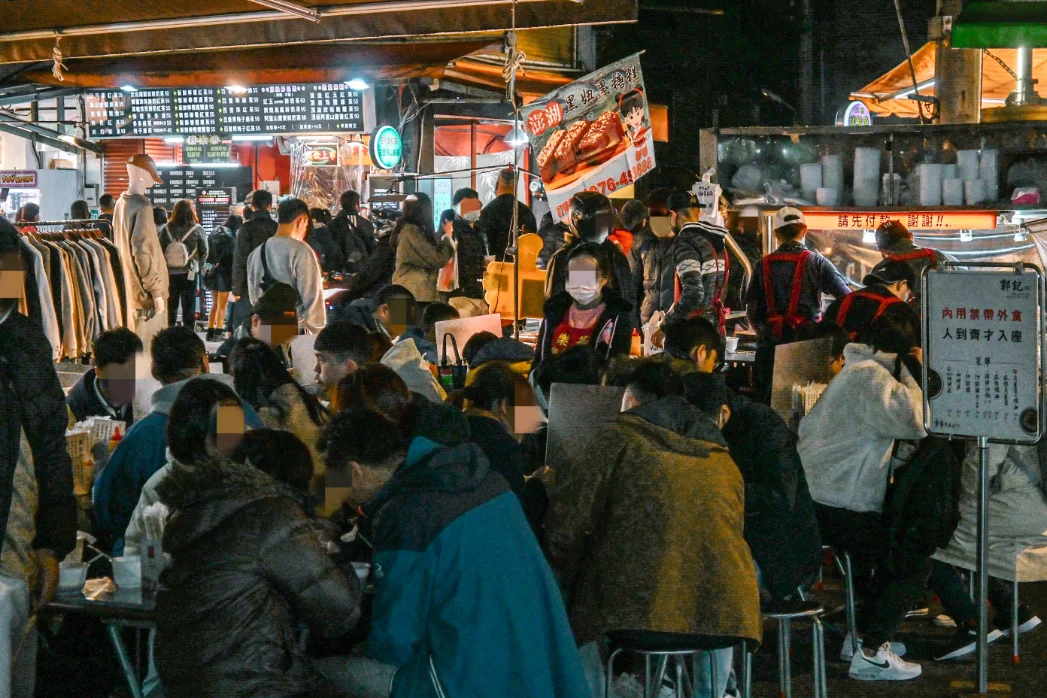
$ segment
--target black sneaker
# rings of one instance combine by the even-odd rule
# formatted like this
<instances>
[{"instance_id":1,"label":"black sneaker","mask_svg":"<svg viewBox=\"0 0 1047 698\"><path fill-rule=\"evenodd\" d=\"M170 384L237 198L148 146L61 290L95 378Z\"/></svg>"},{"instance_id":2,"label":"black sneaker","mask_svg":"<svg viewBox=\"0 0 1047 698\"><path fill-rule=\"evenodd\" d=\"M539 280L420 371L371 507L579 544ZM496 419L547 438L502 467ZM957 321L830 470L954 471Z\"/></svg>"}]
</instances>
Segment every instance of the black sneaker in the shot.
<instances>
[{"instance_id":1,"label":"black sneaker","mask_svg":"<svg viewBox=\"0 0 1047 698\"><path fill-rule=\"evenodd\" d=\"M1035 615L1024 605L1020 605L1018 609L1018 629L1019 635L1032 630L1041 624L1041 619ZM997 613L996 620L997 626L1005 637L1011 637L1011 619L1009 613Z\"/></svg>"},{"instance_id":2,"label":"black sneaker","mask_svg":"<svg viewBox=\"0 0 1047 698\"><path fill-rule=\"evenodd\" d=\"M977 629L963 624L957 630L949 644L938 652L934 657L935 661L944 661L957 659L971 654L976 651L978 638ZM989 645L1004 636L999 629L994 629L987 635L987 641Z\"/></svg>"}]
</instances>

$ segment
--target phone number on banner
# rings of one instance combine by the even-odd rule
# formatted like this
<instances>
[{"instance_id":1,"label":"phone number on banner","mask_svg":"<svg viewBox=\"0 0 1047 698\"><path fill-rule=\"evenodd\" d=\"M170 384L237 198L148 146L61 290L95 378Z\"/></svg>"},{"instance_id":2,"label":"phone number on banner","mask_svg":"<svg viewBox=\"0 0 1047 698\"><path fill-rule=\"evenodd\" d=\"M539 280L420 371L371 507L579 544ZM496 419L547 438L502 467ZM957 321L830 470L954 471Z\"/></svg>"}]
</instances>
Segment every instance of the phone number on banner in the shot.
<instances>
[{"instance_id":1,"label":"phone number on banner","mask_svg":"<svg viewBox=\"0 0 1047 698\"><path fill-rule=\"evenodd\" d=\"M555 208L555 213L558 219L566 219L569 213L571 197L581 191L593 191L609 196L621 189L632 185L635 180L651 171L655 167L646 145L640 148L629 150L605 165L595 176L584 177L573 184L562 189L547 192L551 203Z\"/></svg>"}]
</instances>

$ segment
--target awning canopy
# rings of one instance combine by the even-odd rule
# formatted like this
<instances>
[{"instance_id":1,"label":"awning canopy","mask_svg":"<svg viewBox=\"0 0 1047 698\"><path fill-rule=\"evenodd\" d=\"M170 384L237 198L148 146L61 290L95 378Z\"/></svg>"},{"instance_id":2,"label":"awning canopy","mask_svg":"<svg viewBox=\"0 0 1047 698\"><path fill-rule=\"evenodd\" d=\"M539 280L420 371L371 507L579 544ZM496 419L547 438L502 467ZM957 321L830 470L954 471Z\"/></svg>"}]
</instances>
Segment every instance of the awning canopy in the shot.
<instances>
[{"instance_id":1,"label":"awning canopy","mask_svg":"<svg viewBox=\"0 0 1047 698\"><path fill-rule=\"evenodd\" d=\"M1047 47L1047 3L1027 0L1010 2L986 1L969 3L954 22L952 32L952 47L959 48Z\"/></svg>"},{"instance_id":2,"label":"awning canopy","mask_svg":"<svg viewBox=\"0 0 1047 698\"><path fill-rule=\"evenodd\" d=\"M44 3L27 1L5 3L0 31L0 64L38 62L51 63L56 43L64 60L180 52L240 51L257 47L468 34L507 30L511 27L512 0L294 0L301 6L315 9L321 19L316 22L264 7L250 0L108 0L86 4L81 0L48 0ZM515 23L519 29L629 22L637 20L637 0L519 0Z\"/></svg>"},{"instance_id":3,"label":"awning canopy","mask_svg":"<svg viewBox=\"0 0 1047 698\"><path fill-rule=\"evenodd\" d=\"M879 116L896 116L904 118L918 118L918 102L908 98L913 94L913 79L908 62L904 61L897 66L861 89L851 93L851 99L861 101L867 105L871 112ZM1008 95L1016 89L1016 79L1008 70L1017 72L1017 49L991 49L983 56L981 81L982 89L982 109L1002 107ZM936 44L930 41L912 55L920 96L935 96L936 56ZM1038 80L1040 85L1047 85L1047 50L1033 50L1033 78Z\"/></svg>"}]
</instances>

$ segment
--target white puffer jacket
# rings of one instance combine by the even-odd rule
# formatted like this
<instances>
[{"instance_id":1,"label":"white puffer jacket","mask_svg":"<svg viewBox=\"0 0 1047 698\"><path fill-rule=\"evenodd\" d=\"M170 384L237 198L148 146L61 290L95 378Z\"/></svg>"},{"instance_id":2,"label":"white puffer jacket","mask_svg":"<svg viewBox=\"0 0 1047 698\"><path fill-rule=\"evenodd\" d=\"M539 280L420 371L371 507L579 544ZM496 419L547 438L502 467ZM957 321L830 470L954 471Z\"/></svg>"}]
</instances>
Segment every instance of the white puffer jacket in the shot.
<instances>
[{"instance_id":1,"label":"white puffer jacket","mask_svg":"<svg viewBox=\"0 0 1047 698\"><path fill-rule=\"evenodd\" d=\"M823 505L859 512L881 512L889 476L888 470L894 441L922 439L927 435L923 425L923 396L919 386L903 366L900 381L893 377L896 355L874 351L869 345L853 343L845 348L845 367L830 384L813 409L800 423L798 448L813 499Z\"/></svg>"}]
</instances>

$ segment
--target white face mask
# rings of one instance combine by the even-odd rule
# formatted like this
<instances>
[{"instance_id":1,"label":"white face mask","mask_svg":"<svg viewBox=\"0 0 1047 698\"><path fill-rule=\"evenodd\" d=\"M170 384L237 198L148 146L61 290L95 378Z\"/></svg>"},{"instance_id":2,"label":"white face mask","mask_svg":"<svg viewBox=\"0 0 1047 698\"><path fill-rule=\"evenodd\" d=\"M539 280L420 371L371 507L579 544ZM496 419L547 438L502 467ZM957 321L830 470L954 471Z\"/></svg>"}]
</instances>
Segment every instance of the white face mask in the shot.
<instances>
[{"instance_id":1,"label":"white face mask","mask_svg":"<svg viewBox=\"0 0 1047 698\"><path fill-rule=\"evenodd\" d=\"M475 222L479 219L481 212L477 210L478 211L471 211L464 214L462 216L463 219L469 222Z\"/></svg>"},{"instance_id":2,"label":"white face mask","mask_svg":"<svg viewBox=\"0 0 1047 698\"><path fill-rule=\"evenodd\" d=\"M600 297L601 289L600 285L594 281L589 282L575 281L569 280L566 285L566 290L577 303L583 306L589 305Z\"/></svg>"}]
</instances>

